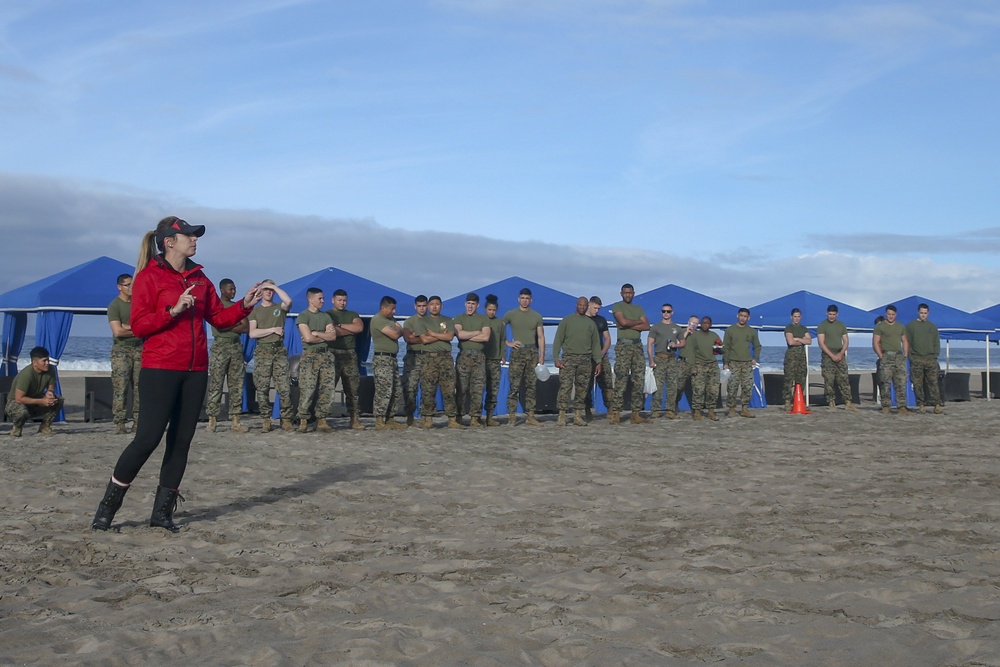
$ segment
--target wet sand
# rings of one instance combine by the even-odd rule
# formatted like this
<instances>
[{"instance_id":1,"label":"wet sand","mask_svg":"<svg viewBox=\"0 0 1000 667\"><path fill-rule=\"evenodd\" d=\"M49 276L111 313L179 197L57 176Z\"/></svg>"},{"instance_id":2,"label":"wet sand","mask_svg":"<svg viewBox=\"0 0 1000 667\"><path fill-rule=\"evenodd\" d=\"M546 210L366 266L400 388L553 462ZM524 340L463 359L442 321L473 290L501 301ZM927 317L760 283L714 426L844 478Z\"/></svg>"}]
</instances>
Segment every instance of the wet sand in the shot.
<instances>
[{"instance_id":1,"label":"wet sand","mask_svg":"<svg viewBox=\"0 0 1000 667\"><path fill-rule=\"evenodd\" d=\"M543 426L454 431L439 416L432 431L350 432L340 420L335 434L210 432L198 428L184 485L178 535L147 527L160 459L155 454L129 492L111 533L93 533L88 526L116 458L128 440L107 423L57 425L55 436L9 438L10 424L0 425L2 551L0 555L0 664L460 665L1000 665L1000 458L997 454L1000 402L949 403L946 415L882 416L870 401L855 415L818 408L810 416L790 416L775 408L717 423L657 420L653 424L612 426L602 417L587 427L557 427L550 415ZM259 431L259 417L245 420Z\"/></svg>"}]
</instances>

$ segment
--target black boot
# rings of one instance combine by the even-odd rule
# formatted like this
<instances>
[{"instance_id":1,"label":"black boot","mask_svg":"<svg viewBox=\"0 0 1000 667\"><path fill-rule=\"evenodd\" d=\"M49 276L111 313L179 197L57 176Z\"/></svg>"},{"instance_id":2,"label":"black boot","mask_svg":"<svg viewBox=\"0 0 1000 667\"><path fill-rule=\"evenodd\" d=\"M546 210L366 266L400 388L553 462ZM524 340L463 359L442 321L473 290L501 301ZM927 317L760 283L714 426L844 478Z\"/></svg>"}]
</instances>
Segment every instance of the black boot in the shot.
<instances>
[{"instance_id":1,"label":"black boot","mask_svg":"<svg viewBox=\"0 0 1000 667\"><path fill-rule=\"evenodd\" d=\"M161 527L173 532L178 532L180 528L173 523L172 516L177 507L178 499L182 501L184 500L177 489L169 489L158 485L152 514L149 523L150 527Z\"/></svg>"},{"instance_id":2,"label":"black boot","mask_svg":"<svg viewBox=\"0 0 1000 667\"><path fill-rule=\"evenodd\" d=\"M109 480L104 496L99 505L92 523L92 530L98 530L107 531L110 527L116 513L121 506L128 487L123 487Z\"/></svg>"}]
</instances>

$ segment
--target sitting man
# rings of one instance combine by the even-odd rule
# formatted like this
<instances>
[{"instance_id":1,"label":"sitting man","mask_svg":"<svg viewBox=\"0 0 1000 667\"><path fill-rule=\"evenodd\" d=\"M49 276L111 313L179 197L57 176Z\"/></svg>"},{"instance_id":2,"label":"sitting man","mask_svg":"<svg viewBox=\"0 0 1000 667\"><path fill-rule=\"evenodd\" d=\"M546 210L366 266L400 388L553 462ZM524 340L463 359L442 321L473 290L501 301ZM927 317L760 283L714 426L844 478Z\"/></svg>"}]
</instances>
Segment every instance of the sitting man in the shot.
<instances>
[{"instance_id":1,"label":"sitting man","mask_svg":"<svg viewBox=\"0 0 1000 667\"><path fill-rule=\"evenodd\" d=\"M6 412L13 423L12 437L21 437L23 424L29 419L43 418L38 433L44 435L52 435L51 424L63 406L63 398L55 395L56 376L50 369L49 352L43 347L34 347L30 353L31 365L26 367L19 372L12 385L12 393L5 407Z\"/></svg>"}]
</instances>

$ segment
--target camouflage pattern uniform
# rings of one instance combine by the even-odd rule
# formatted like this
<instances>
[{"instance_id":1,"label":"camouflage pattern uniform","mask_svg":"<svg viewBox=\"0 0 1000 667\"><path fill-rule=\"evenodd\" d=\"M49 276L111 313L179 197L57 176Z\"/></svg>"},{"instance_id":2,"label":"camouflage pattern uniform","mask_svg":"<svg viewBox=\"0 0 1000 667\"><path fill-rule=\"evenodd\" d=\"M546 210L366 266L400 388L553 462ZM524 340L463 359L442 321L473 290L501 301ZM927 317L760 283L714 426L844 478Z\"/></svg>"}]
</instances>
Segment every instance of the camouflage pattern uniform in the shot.
<instances>
[{"instance_id":1,"label":"camouflage pattern uniform","mask_svg":"<svg viewBox=\"0 0 1000 667\"><path fill-rule=\"evenodd\" d=\"M727 405L731 410L741 403L747 409L750 405L754 386L753 379L753 365L758 362L761 351L761 346L757 330L747 325L733 324L726 329L723 340L724 364L728 365L731 373L726 387Z\"/></svg>"},{"instance_id":2,"label":"camouflage pattern uniform","mask_svg":"<svg viewBox=\"0 0 1000 667\"><path fill-rule=\"evenodd\" d=\"M585 314L578 313L567 316L560 322L553 343L553 356L563 364L559 372L560 384L557 400L560 413L575 409L576 416L581 418L585 408L589 382L595 366L601 358L601 340L597 328L592 319Z\"/></svg>"},{"instance_id":3,"label":"camouflage pattern uniform","mask_svg":"<svg viewBox=\"0 0 1000 667\"><path fill-rule=\"evenodd\" d=\"M918 407L933 406L937 407L942 405L939 384L940 367L938 363L938 357L940 353L940 337L938 327L928 320L922 321L915 319L906 326L906 332L910 347L911 378Z\"/></svg>"},{"instance_id":4,"label":"camouflage pattern uniform","mask_svg":"<svg viewBox=\"0 0 1000 667\"><path fill-rule=\"evenodd\" d=\"M895 385L897 405L902 407L906 405L906 384L907 380L906 359L903 353L903 339L905 335L905 329L900 322L894 321L891 325L887 320L876 325L873 335L880 335L880 346L883 353L881 359L880 396L882 408L889 408L892 402L891 391L892 385Z\"/></svg>"},{"instance_id":5,"label":"camouflage pattern uniform","mask_svg":"<svg viewBox=\"0 0 1000 667\"><path fill-rule=\"evenodd\" d=\"M623 404L624 394L628 385L632 383L631 404L632 412L638 414L644 407L645 399L643 388L646 365L645 352L642 345L641 332L630 329L619 328L617 341L615 345L614 382L614 389L609 410L613 412L621 412L624 408ZM639 320L645 316L643 309L637 304L620 301L612 305L611 310L613 314L622 313L628 320Z\"/></svg>"},{"instance_id":6,"label":"camouflage pattern uniform","mask_svg":"<svg viewBox=\"0 0 1000 667\"><path fill-rule=\"evenodd\" d=\"M417 411L417 398L422 370L423 353L412 348L417 346L409 345L404 357L403 364L402 386L404 401L404 411L408 417L412 417Z\"/></svg>"},{"instance_id":7,"label":"camouflage pattern uniform","mask_svg":"<svg viewBox=\"0 0 1000 667\"><path fill-rule=\"evenodd\" d=\"M792 405L795 384L801 384L804 392L806 391L807 377L808 371L806 350L804 345L787 346L784 358L784 364L783 368L784 376L783 396L785 405ZM791 333L794 338L802 338L808 331L804 325L790 324L783 330L786 334Z\"/></svg>"},{"instance_id":8,"label":"camouflage pattern uniform","mask_svg":"<svg viewBox=\"0 0 1000 667\"><path fill-rule=\"evenodd\" d=\"M303 341L302 345L303 349L298 366L299 402L297 414L299 420L308 420L312 415L319 419L326 419L331 413L334 400L336 380L334 359L329 350L327 342L308 343ZM300 325L304 325L309 332L324 332L333 322L326 313L307 310L299 313L296 322L296 328L301 332Z\"/></svg>"},{"instance_id":9,"label":"camouflage pattern uniform","mask_svg":"<svg viewBox=\"0 0 1000 667\"><path fill-rule=\"evenodd\" d=\"M675 349L669 346L681 339L686 329L676 323L666 324L660 322L651 326L648 336L648 341L654 341L654 354L655 366L652 371L657 384L657 392L652 395L651 407L654 412L662 409L664 398L666 401L666 411L671 412L676 412L676 406L671 399L678 381L678 366Z\"/></svg>"},{"instance_id":10,"label":"camouflage pattern uniform","mask_svg":"<svg viewBox=\"0 0 1000 667\"><path fill-rule=\"evenodd\" d=\"M718 336L713 330L705 331L697 330L687 338L685 349L689 347L688 358L691 364L692 399L691 406L693 410L713 410L717 407L720 383L720 369L713 352Z\"/></svg>"},{"instance_id":11,"label":"camouflage pattern uniform","mask_svg":"<svg viewBox=\"0 0 1000 667\"><path fill-rule=\"evenodd\" d=\"M450 418L457 417L456 392L456 373L451 351L451 342L438 341L424 344L424 352L422 356L420 385L421 397L421 417L430 418L435 414L437 390L440 386L446 415ZM414 334L421 335L433 331L439 333L454 332L453 320L449 317L442 315L435 317L429 314L418 319L413 330Z\"/></svg>"},{"instance_id":12,"label":"camouflage pattern uniform","mask_svg":"<svg viewBox=\"0 0 1000 667\"><path fill-rule=\"evenodd\" d=\"M468 405L468 413L474 419L481 416L486 380L486 362L485 351L487 343L462 340L459 343L459 353L456 360L457 413L459 419ZM490 325L489 317L477 312L471 315L464 313L453 318L454 324L461 326L464 332L480 331Z\"/></svg>"},{"instance_id":13,"label":"camouflage pattern uniform","mask_svg":"<svg viewBox=\"0 0 1000 667\"><path fill-rule=\"evenodd\" d=\"M285 419L292 419L294 415L291 398L290 387L290 375L287 350L281 341L270 343L262 343L258 341L254 351L254 367L253 376L256 389L256 398L260 409L260 413L263 417L270 418L273 410L273 405L270 399L270 387L273 379L276 392L280 398L280 418Z\"/></svg>"},{"instance_id":14,"label":"camouflage pattern uniform","mask_svg":"<svg viewBox=\"0 0 1000 667\"><path fill-rule=\"evenodd\" d=\"M304 348L298 365L298 383L300 389L298 411L298 419L308 419L312 415L319 419L324 419L331 415L335 395L336 377L333 357L324 345L312 348Z\"/></svg>"},{"instance_id":15,"label":"camouflage pattern uniform","mask_svg":"<svg viewBox=\"0 0 1000 667\"><path fill-rule=\"evenodd\" d=\"M242 401L244 388L246 367L240 334L222 331L213 327L213 342L210 350L208 396L206 412L209 417L219 417L223 387L227 383L229 390L229 413L231 417L242 414ZM229 307L234 302L223 298L223 305Z\"/></svg>"},{"instance_id":16,"label":"camouflage pattern uniform","mask_svg":"<svg viewBox=\"0 0 1000 667\"><path fill-rule=\"evenodd\" d=\"M139 375L141 364L143 339L137 338L128 338L124 339L114 338L111 353L111 376L113 391L112 411L114 423L123 425L129 420L126 411L126 402L128 387L132 388L133 400L132 410L133 420L139 415ZM116 297L109 305L107 313L109 321L117 321L126 326L130 323L131 303Z\"/></svg>"},{"instance_id":17,"label":"camouflage pattern uniform","mask_svg":"<svg viewBox=\"0 0 1000 667\"><path fill-rule=\"evenodd\" d=\"M824 381L824 395L828 406L836 406L836 398L835 385L839 388L846 404L851 404L853 399L849 379L848 363L846 355L838 362L833 361L825 352L821 359L821 370ZM817 337L823 336L827 349L834 353L839 353L843 346L843 336L847 334L846 326L839 321L830 322L826 319L817 326Z\"/></svg>"},{"instance_id":18,"label":"camouflage pattern uniform","mask_svg":"<svg viewBox=\"0 0 1000 667\"><path fill-rule=\"evenodd\" d=\"M666 410L676 412L678 411L679 402L688 383L692 378L692 364L689 360L689 351L686 346L680 349L679 357L672 364L675 370L675 376L674 383L670 386L670 392L668 396L668 404ZM671 380L668 375L668 382Z\"/></svg>"},{"instance_id":19,"label":"camouflage pattern uniform","mask_svg":"<svg viewBox=\"0 0 1000 667\"><path fill-rule=\"evenodd\" d=\"M391 421L398 410L400 394L400 383L398 363L399 340L388 337L382 330L388 327L393 328L397 325L395 320L385 316L380 313L371 318L370 333L374 349L372 361L372 370L374 381L373 414L376 418L383 417Z\"/></svg>"},{"instance_id":20,"label":"camouflage pattern uniform","mask_svg":"<svg viewBox=\"0 0 1000 667\"><path fill-rule=\"evenodd\" d=\"M328 344L334 355L335 371L336 377L341 383L348 412L352 419L357 419L359 408L358 397L361 377L354 335L338 335L337 339ZM351 323L360 316L355 311L332 309L324 312L330 316L335 325L340 326Z\"/></svg>"},{"instance_id":21,"label":"camouflage pattern uniform","mask_svg":"<svg viewBox=\"0 0 1000 667\"><path fill-rule=\"evenodd\" d=\"M525 412L534 412L536 403L537 379L534 369L538 362L538 351L536 345L524 345L520 347L511 349L509 365L509 386L507 400L507 406L508 414L513 415L517 413L518 393L523 381L525 388L525 395L524 404Z\"/></svg>"},{"instance_id":22,"label":"camouflage pattern uniform","mask_svg":"<svg viewBox=\"0 0 1000 667\"><path fill-rule=\"evenodd\" d=\"M506 326L501 318L487 318L491 329L490 341L485 346L485 372L486 376L484 408L487 416L493 415L497 407L501 373L501 366L506 345Z\"/></svg>"},{"instance_id":23,"label":"camouflage pattern uniform","mask_svg":"<svg viewBox=\"0 0 1000 667\"><path fill-rule=\"evenodd\" d=\"M25 366L14 379L11 386L8 400L4 408L9 419L16 428L21 428L28 420L41 417L43 421L43 426L50 426L63 407L64 399L58 396L56 403L52 407L41 405L25 405L16 402L16 390L20 389L29 398L40 398L44 396L47 389L56 383L55 375L51 370L40 373L34 371L33 366Z\"/></svg>"},{"instance_id":24,"label":"camouflage pattern uniform","mask_svg":"<svg viewBox=\"0 0 1000 667\"><path fill-rule=\"evenodd\" d=\"M615 361L614 366L615 384L609 409L614 412L619 412L623 410L624 393L630 381L632 382L631 411L638 413L644 406L643 384L646 362L641 340L637 339L633 342L619 338L615 345Z\"/></svg>"}]
</instances>

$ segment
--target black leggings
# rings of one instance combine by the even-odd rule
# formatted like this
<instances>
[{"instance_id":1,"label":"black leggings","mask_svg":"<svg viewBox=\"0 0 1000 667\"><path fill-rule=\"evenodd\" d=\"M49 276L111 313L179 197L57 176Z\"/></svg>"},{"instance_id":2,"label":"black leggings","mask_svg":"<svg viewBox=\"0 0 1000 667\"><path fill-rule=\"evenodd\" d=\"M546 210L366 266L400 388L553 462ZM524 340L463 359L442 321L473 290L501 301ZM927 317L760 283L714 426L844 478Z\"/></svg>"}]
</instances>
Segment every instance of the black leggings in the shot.
<instances>
[{"instance_id":1,"label":"black leggings","mask_svg":"<svg viewBox=\"0 0 1000 667\"><path fill-rule=\"evenodd\" d=\"M137 429L134 439L121 454L114 471L114 479L130 485L157 447L166 428L166 447L160 471L159 485L171 489L178 489L186 468L190 445L204 401L208 377L205 371L192 372L142 368L139 377L140 410Z\"/></svg>"}]
</instances>

